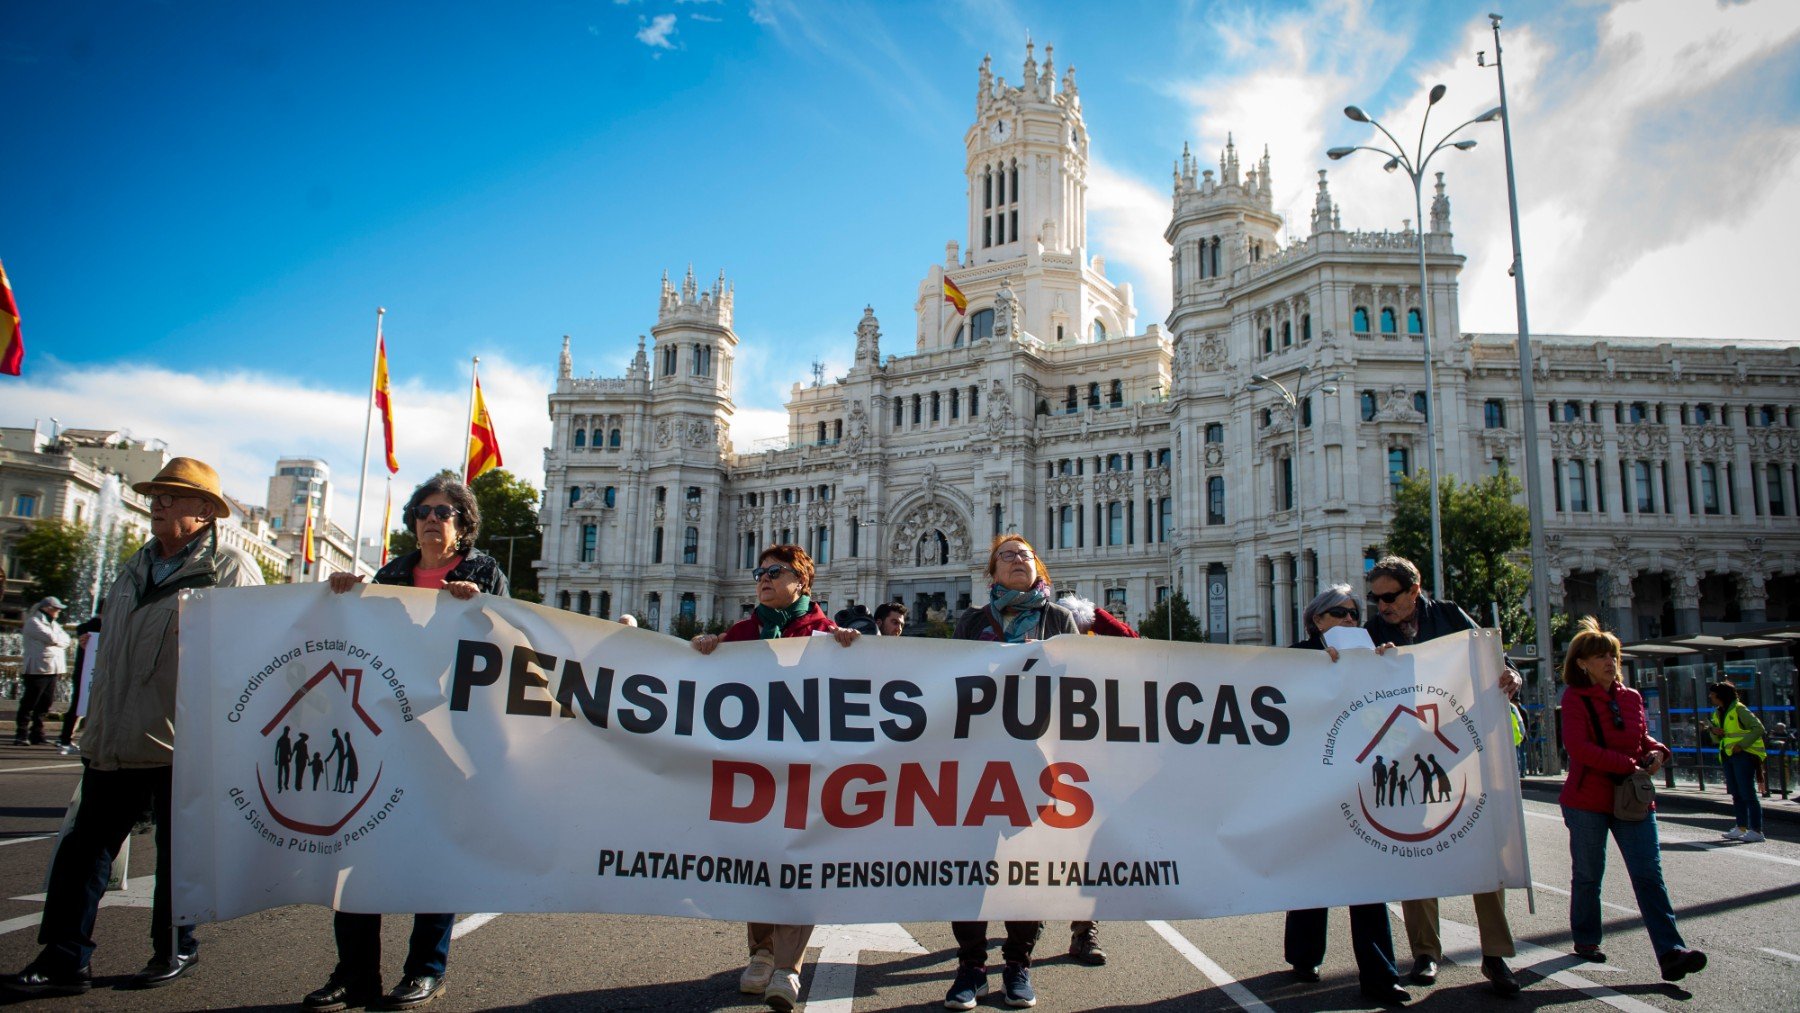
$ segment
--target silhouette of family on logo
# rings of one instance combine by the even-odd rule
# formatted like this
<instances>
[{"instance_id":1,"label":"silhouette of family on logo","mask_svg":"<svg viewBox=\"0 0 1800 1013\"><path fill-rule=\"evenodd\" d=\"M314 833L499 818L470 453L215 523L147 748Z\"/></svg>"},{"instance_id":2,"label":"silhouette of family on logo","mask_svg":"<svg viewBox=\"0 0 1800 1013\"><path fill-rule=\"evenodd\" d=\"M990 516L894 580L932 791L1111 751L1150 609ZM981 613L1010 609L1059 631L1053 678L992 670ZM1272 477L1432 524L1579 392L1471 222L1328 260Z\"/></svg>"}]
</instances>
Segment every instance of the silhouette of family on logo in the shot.
<instances>
[{"instance_id":1,"label":"silhouette of family on logo","mask_svg":"<svg viewBox=\"0 0 1800 1013\"><path fill-rule=\"evenodd\" d=\"M1377 808L1411 804L1427 804L1450 799L1452 788L1448 774L1433 754L1422 755L1414 753L1414 768L1403 776L1399 759L1385 762L1383 756L1375 755L1372 773ZM1415 791L1413 783L1415 777L1419 780Z\"/></svg>"},{"instance_id":2,"label":"silhouette of family on logo","mask_svg":"<svg viewBox=\"0 0 1800 1013\"><path fill-rule=\"evenodd\" d=\"M325 789L342 793L353 792L359 776L358 760L349 731L330 730L333 745L328 753L310 747L308 733L302 732L296 737L290 737L290 726L284 726L275 744L275 762L278 772L277 794L284 792L291 788L296 791L308 790L307 775L311 775L310 790L319 791L327 767L335 762L335 777Z\"/></svg>"}]
</instances>

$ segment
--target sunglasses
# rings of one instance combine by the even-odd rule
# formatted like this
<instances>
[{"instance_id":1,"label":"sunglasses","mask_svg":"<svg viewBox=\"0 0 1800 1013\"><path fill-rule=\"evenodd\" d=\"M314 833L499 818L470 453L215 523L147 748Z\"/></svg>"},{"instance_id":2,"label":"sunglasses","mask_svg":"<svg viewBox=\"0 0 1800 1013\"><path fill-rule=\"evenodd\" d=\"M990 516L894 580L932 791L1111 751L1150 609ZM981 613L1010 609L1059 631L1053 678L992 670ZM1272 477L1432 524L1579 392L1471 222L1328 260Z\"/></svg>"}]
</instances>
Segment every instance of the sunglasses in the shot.
<instances>
[{"instance_id":1,"label":"sunglasses","mask_svg":"<svg viewBox=\"0 0 1800 1013\"><path fill-rule=\"evenodd\" d=\"M1398 591L1380 594L1370 592L1367 596L1371 602L1386 604L1393 604L1396 600L1412 591L1410 587Z\"/></svg>"},{"instance_id":2,"label":"sunglasses","mask_svg":"<svg viewBox=\"0 0 1800 1013\"><path fill-rule=\"evenodd\" d=\"M1626 727L1620 707L1617 701L1612 698L1607 701L1611 716L1613 725L1616 730L1622 730Z\"/></svg>"},{"instance_id":3,"label":"sunglasses","mask_svg":"<svg viewBox=\"0 0 1800 1013\"><path fill-rule=\"evenodd\" d=\"M794 568L779 564L772 564L757 567L752 570L753 577L760 582L765 576L774 579L779 579L785 573L798 573Z\"/></svg>"},{"instance_id":4,"label":"sunglasses","mask_svg":"<svg viewBox=\"0 0 1800 1013\"><path fill-rule=\"evenodd\" d=\"M1355 619L1359 618L1359 614L1357 610L1353 608L1343 607L1334 607L1323 610L1321 614L1340 619Z\"/></svg>"},{"instance_id":5,"label":"sunglasses","mask_svg":"<svg viewBox=\"0 0 1800 1013\"><path fill-rule=\"evenodd\" d=\"M997 560L1004 562L1026 562L1034 559L1034 553L1028 550L1005 550L996 554Z\"/></svg>"},{"instance_id":6,"label":"sunglasses","mask_svg":"<svg viewBox=\"0 0 1800 1013\"><path fill-rule=\"evenodd\" d=\"M435 517L438 521L447 521L459 515L459 511L454 507L442 504L432 506L420 506L414 509L413 515L415 520L423 520Z\"/></svg>"}]
</instances>

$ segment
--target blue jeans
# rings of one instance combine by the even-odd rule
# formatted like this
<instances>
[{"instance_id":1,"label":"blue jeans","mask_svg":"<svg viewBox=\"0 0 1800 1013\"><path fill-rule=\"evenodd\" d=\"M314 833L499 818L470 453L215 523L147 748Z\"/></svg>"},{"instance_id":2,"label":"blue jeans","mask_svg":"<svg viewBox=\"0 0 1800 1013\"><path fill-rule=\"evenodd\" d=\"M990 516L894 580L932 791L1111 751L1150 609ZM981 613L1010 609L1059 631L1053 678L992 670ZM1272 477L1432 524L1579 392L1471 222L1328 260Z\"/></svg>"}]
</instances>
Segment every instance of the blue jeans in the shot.
<instances>
[{"instance_id":1,"label":"blue jeans","mask_svg":"<svg viewBox=\"0 0 1800 1013\"><path fill-rule=\"evenodd\" d=\"M381 915L337 912L333 918L339 961L333 977L346 984L378 986L380 981L380 937ZM454 913L415 914L402 976L406 978L426 976L443 977L455 919Z\"/></svg>"},{"instance_id":2,"label":"blue jeans","mask_svg":"<svg viewBox=\"0 0 1800 1013\"><path fill-rule=\"evenodd\" d=\"M1724 761L1725 782L1733 801L1736 826L1759 832L1763 829L1763 815L1757 788L1758 761L1753 755L1741 752L1725 756Z\"/></svg>"},{"instance_id":3,"label":"blue jeans","mask_svg":"<svg viewBox=\"0 0 1800 1013\"><path fill-rule=\"evenodd\" d=\"M1627 869L1644 924L1658 958L1684 947L1662 875L1656 818L1653 811L1643 822L1622 821L1609 814L1562 807L1563 817L1570 834L1570 850L1573 869L1570 916L1574 944L1598 946L1602 940L1601 884L1606 858L1606 842L1609 832L1617 843Z\"/></svg>"}]
</instances>

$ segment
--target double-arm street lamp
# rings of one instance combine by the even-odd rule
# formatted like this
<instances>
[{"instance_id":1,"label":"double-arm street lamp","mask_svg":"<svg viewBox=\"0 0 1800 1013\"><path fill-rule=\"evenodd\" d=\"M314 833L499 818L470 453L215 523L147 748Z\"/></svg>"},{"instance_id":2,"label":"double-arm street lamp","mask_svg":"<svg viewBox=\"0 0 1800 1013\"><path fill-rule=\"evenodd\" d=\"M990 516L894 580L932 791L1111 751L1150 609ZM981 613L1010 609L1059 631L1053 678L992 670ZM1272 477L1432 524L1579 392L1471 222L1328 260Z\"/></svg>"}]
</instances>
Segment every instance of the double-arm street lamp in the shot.
<instances>
[{"instance_id":1,"label":"double-arm street lamp","mask_svg":"<svg viewBox=\"0 0 1800 1013\"><path fill-rule=\"evenodd\" d=\"M1426 112L1421 122L1418 142L1410 153L1386 127L1354 105L1345 108L1344 115L1353 121L1373 125L1394 147L1390 149L1368 145L1333 147L1326 154L1335 161L1358 151L1372 151L1389 159L1383 167L1388 171L1403 169L1411 181L1415 196L1415 234L1417 239L1422 333L1426 392L1426 468L1430 491L1430 528L1433 597L1441 597L1444 580L1442 561L1440 500L1437 473L1438 451L1435 420L1440 404L1436 391L1432 336L1433 322L1427 270L1422 192L1426 171L1433 156L1447 147L1465 151L1477 146L1474 139L1452 140L1463 129L1473 124L1490 122L1501 117L1501 109L1496 107L1454 128L1427 151L1425 136L1431 108L1442 99L1447 89L1443 84L1437 84L1429 92Z\"/></svg>"},{"instance_id":2,"label":"double-arm street lamp","mask_svg":"<svg viewBox=\"0 0 1800 1013\"><path fill-rule=\"evenodd\" d=\"M1273 389L1279 399L1289 410L1293 423L1293 436L1289 467L1288 489L1296 514L1296 552L1294 566L1294 582L1296 599L1303 595L1304 539L1304 498L1302 494L1299 443L1303 407L1307 394L1313 392L1335 394L1337 390L1335 383L1344 375L1340 372L1314 382L1310 392L1305 389L1307 375L1312 367L1303 363L1299 368L1292 391L1279 382L1262 373L1253 374L1248 385L1251 389ZM1296 600L1296 607L1303 603Z\"/></svg>"}]
</instances>

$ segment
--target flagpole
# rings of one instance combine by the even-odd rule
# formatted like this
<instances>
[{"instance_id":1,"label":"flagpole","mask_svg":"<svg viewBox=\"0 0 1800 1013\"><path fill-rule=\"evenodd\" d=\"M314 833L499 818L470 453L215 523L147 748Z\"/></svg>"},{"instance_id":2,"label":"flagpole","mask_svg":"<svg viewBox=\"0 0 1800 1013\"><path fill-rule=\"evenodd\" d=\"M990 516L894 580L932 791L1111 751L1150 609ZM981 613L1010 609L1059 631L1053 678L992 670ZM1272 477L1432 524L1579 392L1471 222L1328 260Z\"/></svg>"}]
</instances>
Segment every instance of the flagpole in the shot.
<instances>
[{"instance_id":1,"label":"flagpole","mask_svg":"<svg viewBox=\"0 0 1800 1013\"><path fill-rule=\"evenodd\" d=\"M469 390L468 408L462 430L461 454L463 461L462 475L465 483L469 481L468 471L469 463L469 442L474 422L475 398L478 373L479 356L472 357L471 384Z\"/></svg>"},{"instance_id":2,"label":"flagpole","mask_svg":"<svg viewBox=\"0 0 1800 1013\"><path fill-rule=\"evenodd\" d=\"M378 306L377 315L376 343L372 351L368 401L365 407L365 429L362 451L356 506L356 517L353 533L351 573L356 575L360 561L361 539L363 527L367 467L380 355L382 340L382 320L386 309Z\"/></svg>"}]
</instances>

